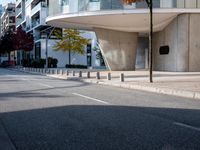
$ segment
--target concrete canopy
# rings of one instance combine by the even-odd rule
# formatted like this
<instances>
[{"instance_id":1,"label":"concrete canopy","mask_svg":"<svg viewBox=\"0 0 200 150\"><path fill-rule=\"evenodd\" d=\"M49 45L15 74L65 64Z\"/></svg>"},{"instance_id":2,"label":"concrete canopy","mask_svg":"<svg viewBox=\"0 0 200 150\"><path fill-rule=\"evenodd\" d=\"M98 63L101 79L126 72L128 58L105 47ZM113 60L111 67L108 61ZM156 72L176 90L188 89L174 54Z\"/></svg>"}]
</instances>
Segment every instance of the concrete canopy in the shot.
<instances>
[{"instance_id":1,"label":"concrete canopy","mask_svg":"<svg viewBox=\"0 0 200 150\"><path fill-rule=\"evenodd\" d=\"M101 50L106 62L107 66L110 70L134 70L135 66L137 45L137 41L138 33L149 33L149 9L134 9L132 10L115 10L101 11L85 12L81 12L69 14L70 13L55 15L56 16L51 16L47 18L47 24L54 26L66 28L74 28L82 30L91 30L95 31L100 44ZM177 9L179 8L169 9L160 8L154 9L153 14L153 28L154 32L163 31L179 14L190 13L199 13L200 9Z\"/></svg>"},{"instance_id":2,"label":"concrete canopy","mask_svg":"<svg viewBox=\"0 0 200 150\"><path fill-rule=\"evenodd\" d=\"M148 9L138 9L134 10L122 10L102 11L86 12L82 12L71 14L62 14L48 17L46 21L49 25L66 28L66 27L71 28L76 28L80 29L93 30L94 27L99 28L109 29L127 32L148 32L149 28L149 13ZM164 29L180 12L166 9L154 9L154 31L160 31Z\"/></svg>"}]
</instances>

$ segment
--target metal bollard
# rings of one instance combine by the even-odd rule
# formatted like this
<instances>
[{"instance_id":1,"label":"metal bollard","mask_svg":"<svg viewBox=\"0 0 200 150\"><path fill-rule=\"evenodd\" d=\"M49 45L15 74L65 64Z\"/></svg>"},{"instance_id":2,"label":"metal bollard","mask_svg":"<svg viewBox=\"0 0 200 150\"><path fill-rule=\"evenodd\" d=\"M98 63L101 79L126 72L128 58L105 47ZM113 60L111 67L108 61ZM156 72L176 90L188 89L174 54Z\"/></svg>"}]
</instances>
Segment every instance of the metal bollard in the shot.
<instances>
[{"instance_id":1,"label":"metal bollard","mask_svg":"<svg viewBox=\"0 0 200 150\"><path fill-rule=\"evenodd\" d=\"M111 80L111 74L110 71L107 75L107 80Z\"/></svg>"},{"instance_id":2,"label":"metal bollard","mask_svg":"<svg viewBox=\"0 0 200 150\"><path fill-rule=\"evenodd\" d=\"M75 76L76 72L74 71L72 71L73 76Z\"/></svg>"},{"instance_id":3,"label":"metal bollard","mask_svg":"<svg viewBox=\"0 0 200 150\"><path fill-rule=\"evenodd\" d=\"M66 70L66 75L69 76L69 70Z\"/></svg>"},{"instance_id":4,"label":"metal bollard","mask_svg":"<svg viewBox=\"0 0 200 150\"><path fill-rule=\"evenodd\" d=\"M100 77L100 72L97 72L96 75L96 79L98 79L99 81Z\"/></svg>"},{"instance_id":5,"label":"metal bollard","mask_svg":"<svg viewBox=\"0 0 200 150\"><path fill-rule=\"evenodd\" d=\"M87 72L87 78L90 78L90 72Z\"/></svg>"},{"instance_id":6,"label":"metal bollard","mask_svg":"<svg viewBox=\"0 0 200 150\"><path fill-rule=\"evenodd\" d=\"M120 77L120 81L123 82L124 82L124 73L121 73Z\"/></svg>"},{"instance_id":7,"label":"metal bollard","mask_svg":"<svg viewBox=\"0 0 200 150\"><path fill-rule=\"evenodd\" d=\"M82 71L79 71L79 77L82 77Z\"/></svg>"}]
</instances>

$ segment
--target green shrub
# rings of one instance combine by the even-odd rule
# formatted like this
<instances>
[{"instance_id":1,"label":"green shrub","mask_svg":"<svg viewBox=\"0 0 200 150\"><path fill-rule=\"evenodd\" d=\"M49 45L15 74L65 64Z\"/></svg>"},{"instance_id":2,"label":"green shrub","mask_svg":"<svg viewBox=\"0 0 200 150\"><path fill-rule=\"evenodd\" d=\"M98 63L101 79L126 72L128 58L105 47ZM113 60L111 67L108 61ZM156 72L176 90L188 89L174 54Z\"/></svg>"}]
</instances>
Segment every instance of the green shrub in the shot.
<instances>
[{"instance_id":1,"label":"green shrub","mask_svg":"<svg viewBox=\"0 0 200 150\"><path fill-rule=\"evenodd\" d=\"M68 68L72 68L83 69L87 69L87 66L86 65L82 65L70 64L72 65L66 64L66 66L64 67Z\"/></svg>"},{"instance_id":2,"label":"green shrub","mask_svg":"<svg viewBox=\"0 0 200 150\"><path fill-rule=\"evenodd\" d=\"M57 68L57 66L58 60L56 58L48 57L48 68Z\"/></svg>"}]
</instances>

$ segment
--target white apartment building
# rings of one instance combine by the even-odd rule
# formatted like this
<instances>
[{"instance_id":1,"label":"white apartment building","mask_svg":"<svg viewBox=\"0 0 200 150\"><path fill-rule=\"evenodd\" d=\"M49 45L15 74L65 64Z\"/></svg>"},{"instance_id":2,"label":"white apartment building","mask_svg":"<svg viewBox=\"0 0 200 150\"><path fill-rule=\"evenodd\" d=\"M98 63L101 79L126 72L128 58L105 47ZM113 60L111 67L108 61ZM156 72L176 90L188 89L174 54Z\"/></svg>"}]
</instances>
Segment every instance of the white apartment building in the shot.
<instances>
[{"instance_id":1,"label":"white apartment building","mask_svg":"<svg viewBox=\"0 0 200 150\"><path fill-rule=\"evenodd\" d=\"M145 0L136 3L130 0L126 2L123 0L49 0L49 16L46 21L50 25L59 27L84 29L86 30L95 31L108 68L112 70L133 70L136 68L146 68L148 65L148 53L149 17L149 11ZM200 71L200 20L200 0L153 0L153 28L154 32L153 45L153 64L154 70L163 71Z\"/></svg>"},{"instance_id":2,"label":"white apartment building","mask_svg":"<svg viewBox=\"0 0 200 150\"><path fill-rule=\"evenodd\" d=\"M15 15L15 4L11 3L9 3L4 7L0 6L0 12L1 16L0 21L1 25L0 30L0 37L6 33L8 31L15 31L16 22ZM5 60L6 61L8 60L8 56L7 54L3 54L0 59L0 63ZM16 54L15 50L14 52L11 52L11 56L10 57L13 62L16 58L15 56Z\"/></svg>"},{"instance_id":3,"label":"white apartment building","mask_svg":"<svg viewBox=\"0 0 200 150\"><path fill-rule=\"evenodd\" d=\"M25 31L31 33L34 37L35 42L33 51L27 54L22 54L22 53L18 55L19 60L23 58L27 58L34 59L44 58L45 59L48 53L48 57L58 58L58 67L64 67L67 63L68 65L68 53L66 52L58 51L54 51L53 48L53 44L54 46L56 40L54 35L53 37L53 34L48 40L48 51L46 54L46 39L48 35L50 32L50 26L46 24L46 19L48 15L48 9L49 1L47 0L16 0L16 20L17 18L16 29L17 27L22 26ZM92 32L86 32L81 35L87 38L92 39L90 44L86 47L86 55L82 56L78 55L72 55L71 58L72 59L71 64L76 64L87 65L92 67L96 67L100 64L98 60L96 60L96 56L95 52L92 51L93 47L96 46L95 34Z\"/></svg>"},{"instance_id":4,"label":"white apartment building","mask_svg":"<svg viewBox=\"0 0 200 150\"><path fill-rule=\"evenodd\" d=\"M5 10L1 16L1 32L3 35L6 31L10 30L11 31L15 31L15 4L11 3L9 3L5 6Z\"/></svg>"}]
</instances>

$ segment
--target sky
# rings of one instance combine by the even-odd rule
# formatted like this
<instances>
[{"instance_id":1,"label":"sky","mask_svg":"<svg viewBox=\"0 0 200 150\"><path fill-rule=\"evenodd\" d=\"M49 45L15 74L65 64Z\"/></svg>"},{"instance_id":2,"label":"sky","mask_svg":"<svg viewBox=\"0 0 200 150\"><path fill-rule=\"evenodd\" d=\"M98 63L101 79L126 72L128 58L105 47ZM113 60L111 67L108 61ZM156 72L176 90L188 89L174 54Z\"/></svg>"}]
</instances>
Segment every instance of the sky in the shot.
<instances>
[{"instance_id":1,"label":"sky","mask_svg":"<svg viewBox=\"0 0 200 150\"><path fill-rule=\"evenodd\" d=\"M17 0L0 0L0 4L4 5L3 6L10 2L15 2Z\"/></svg>"}]
</instances>

